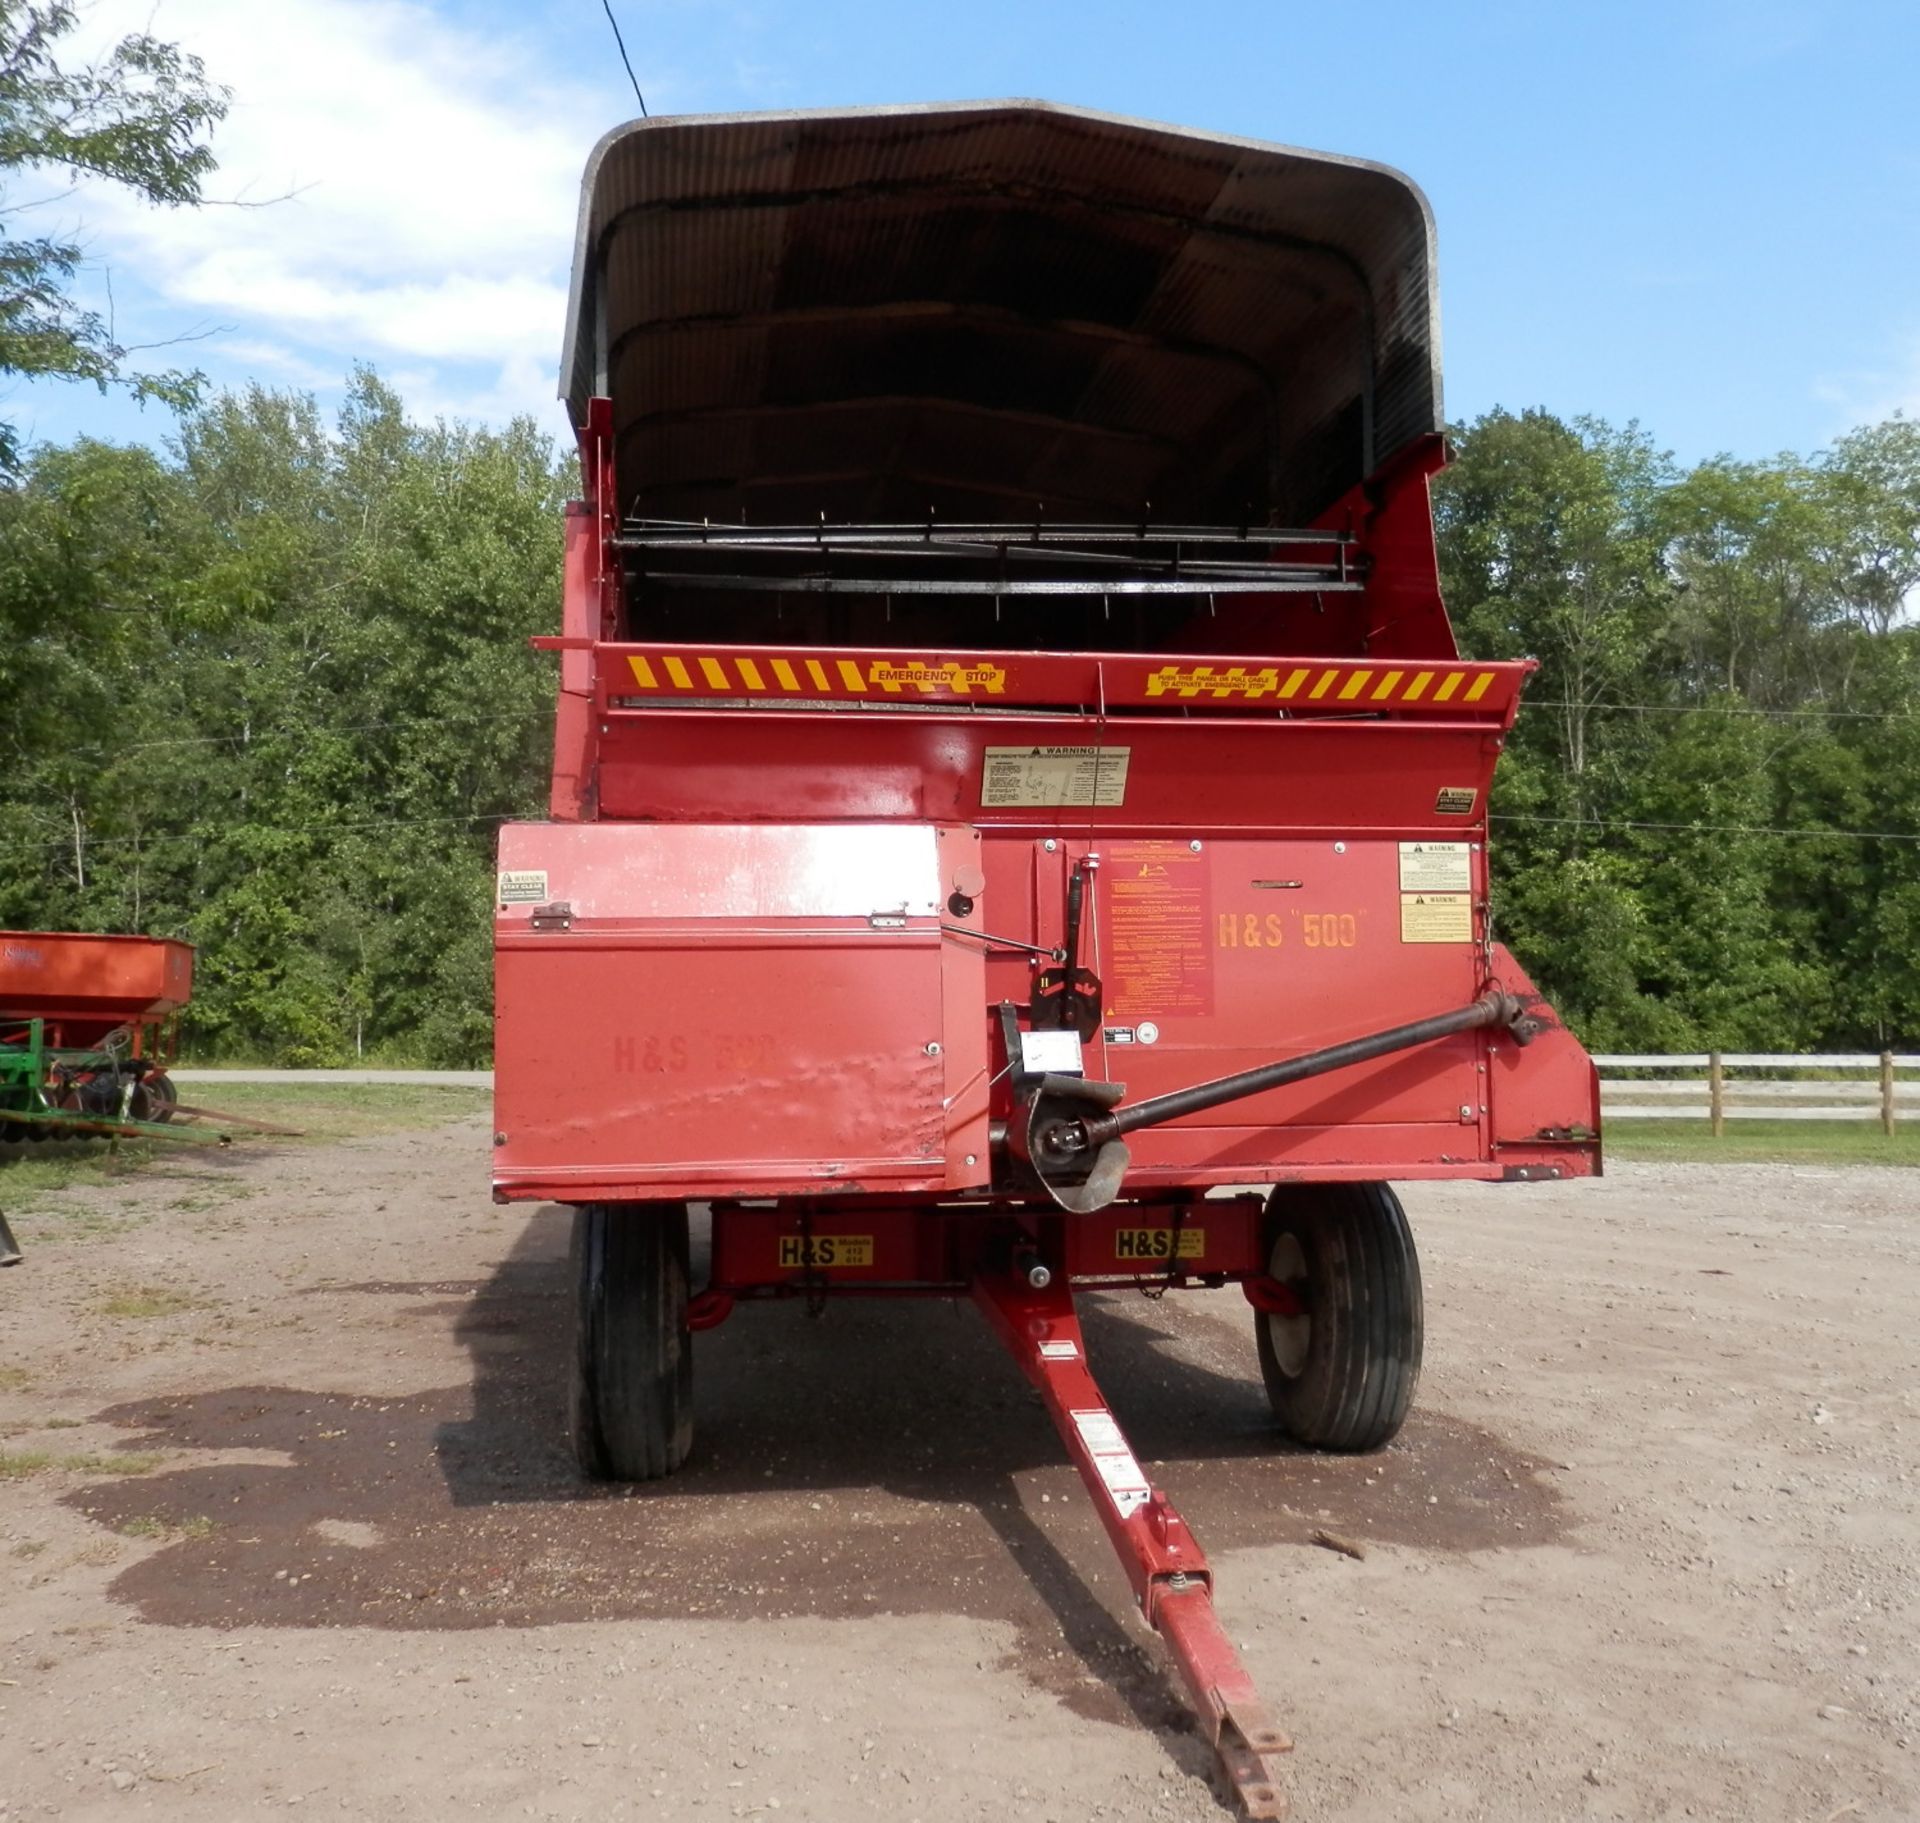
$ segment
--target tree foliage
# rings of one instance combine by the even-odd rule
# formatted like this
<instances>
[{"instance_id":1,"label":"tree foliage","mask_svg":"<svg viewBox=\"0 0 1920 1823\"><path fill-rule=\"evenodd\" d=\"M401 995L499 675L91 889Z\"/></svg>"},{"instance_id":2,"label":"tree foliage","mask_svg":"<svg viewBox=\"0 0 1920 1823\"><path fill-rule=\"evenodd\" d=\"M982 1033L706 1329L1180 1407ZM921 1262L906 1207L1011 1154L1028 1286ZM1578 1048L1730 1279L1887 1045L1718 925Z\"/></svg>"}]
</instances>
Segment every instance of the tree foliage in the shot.
<instances>
[{"instance_id":1,"label":"tree foliage","mask_svg":"<svg viewBox=\"0 0 1920 1823\"><path fill-rule=\"evenodd\" d=\"M124 386L137 398L181 406L196 398L200 375L179 371L131 373L110 321L75 301L72 289L86 255L72 233L22 233L23 217L61 200L60 182L90 177L118 184L157 206L196 205L215 162L205 136L226 113L226 93L210 84L201 60L145 33L126 36L98 61L71 68L60 61L59 47L78 22L71 0L0 0L0 372L91 381L98 387ZM0 422L0 473L16 468L20 453L11 428Z\"/></svg>"},{"instance_id":2,"label":"tree foliage","mask_svg":"<svg viewBox=\"0 0 1920 1823\"><path fill-rule=\"evenodd\" d=\"M1494 851L1501 928L1594 1047L1622 1050L1920 1046L1920 630L1910 609L1920 577L1920 427L1901 416L1852 433L1815 460L1707 461L1682 474L1636 428L1497 411L1462 429L1436 495L1446 593L1464 647L1482 657L1537 656L1541 667L1495 783Z\"/></svg>"},{"instance_id":3,"label":"tree foliage","mask_svg":"<svg viewBox=\"0 0 1920 1823\"><path fill-rule=\"evenodd\" d=\"M486 1056L490 1043L490 896L494 831L502 817L538 811L545 793L554 675L526 641L556 623L562 504L570 469L527 420L498 432L409 424L396 396L364 371L331 425L306 397L257 390L218 398L186 418L171 456L89 442L39 452L0 509L0 926L158 931L190 937L202 950L192 1032L203 1051L319 1062L382 1054L453 1064Z\"/></svg>"}]
</instances>

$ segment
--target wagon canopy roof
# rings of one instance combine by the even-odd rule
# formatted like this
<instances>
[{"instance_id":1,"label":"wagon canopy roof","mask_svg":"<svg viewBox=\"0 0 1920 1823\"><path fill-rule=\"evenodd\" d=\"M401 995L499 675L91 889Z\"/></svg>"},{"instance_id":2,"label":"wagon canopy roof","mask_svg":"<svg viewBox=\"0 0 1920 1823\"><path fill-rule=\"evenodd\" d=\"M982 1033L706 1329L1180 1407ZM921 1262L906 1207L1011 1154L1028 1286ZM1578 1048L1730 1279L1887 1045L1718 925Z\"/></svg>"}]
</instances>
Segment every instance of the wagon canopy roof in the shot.
<instances>
[{"instance_id":1,"label":"wagon canopy roof","mask_svg":"<svg viewBox=\"0 0 1920 1823\"><path fill-rule=\"evenodd\" d=\"M667 118L620 126L594 148L584 180L561 389L578 424L592 395L610 395L623 507L649 516L770 521L950 518L1134 519L1148 502L1156 521L1300 523L1442 419L1431 213L1410 180L1377 164L1030 101Z\"/></svg>"}]
</instances>

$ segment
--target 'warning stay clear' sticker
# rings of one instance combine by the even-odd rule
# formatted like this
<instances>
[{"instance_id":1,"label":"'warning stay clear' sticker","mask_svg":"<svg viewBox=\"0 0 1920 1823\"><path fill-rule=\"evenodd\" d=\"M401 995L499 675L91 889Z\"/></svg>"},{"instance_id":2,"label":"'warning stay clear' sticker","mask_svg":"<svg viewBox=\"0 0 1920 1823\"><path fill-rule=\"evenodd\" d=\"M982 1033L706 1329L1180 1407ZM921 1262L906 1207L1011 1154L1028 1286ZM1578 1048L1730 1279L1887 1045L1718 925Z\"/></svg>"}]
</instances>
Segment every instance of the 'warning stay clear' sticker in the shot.
<instances>
[{"instance_id":1,"label":"'warning stay clear' sticker","mask_svg":"<svg viewBox=\"0 0 1920 1823\"><path fill-rule=\"evenodd\" d=\"M521 904L542 904L548 901L548 873L544 870L501 870L498 875L498 903L502 906Z\"/></svg>"}]
</instances>

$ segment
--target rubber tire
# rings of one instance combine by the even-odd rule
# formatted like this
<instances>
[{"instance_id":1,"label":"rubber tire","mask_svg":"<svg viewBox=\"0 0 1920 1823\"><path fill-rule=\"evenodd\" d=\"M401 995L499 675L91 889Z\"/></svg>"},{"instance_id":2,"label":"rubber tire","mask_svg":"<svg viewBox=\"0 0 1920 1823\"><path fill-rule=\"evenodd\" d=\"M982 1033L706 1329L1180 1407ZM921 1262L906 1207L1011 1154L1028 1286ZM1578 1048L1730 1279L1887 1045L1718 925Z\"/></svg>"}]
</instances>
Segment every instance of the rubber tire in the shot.
<instances>
[{"instance_id":1,"label":"rubber tire","mask_svg":"<svg viewBox=\"0 0 1920 1823\"><path fill-rule=\"evenodd\" d=\"M164 1071L154 1071L145 1077L142 1085L149 1098L149 1119L159 1124L172 1121L178 1102L178 1090Z\"/></svg>"},{"instance_id":2,"label":"rubber tire","mask_svg":"<svg viewBox=\"0 0 1920 1823\"><path fill-rule=\"evenodd\" d=\"M593 1205L575 1209L570 1256L576 1295L570 1415L574 1453L582 1474L594 1480L643 1481L667 1476L685 1462L693 1441L692 1346L687 1320L689 1268L688 1210L685 1204Z\"/></svg>"},{"instance_id":3,"label":"rubber tire","mask_svg":"<svg viewBox=\"0 0 1920 1823\"><path fill-rule=\"evenodd\" d=\"M1397 1195L1384 1183L1278 1186L1269 1200L1264 1233L1269 1272L1291 1284L1306 1306L1311 1324L1301 1358L1284 1366L1272 1316L1255 1312L1256 1341L1270 1404L1284 1432L1298 1443L1329 1451L1364 1452L1381 1448L1398 1433L1411 1406L1421 1367L1424 1326L1420 1268L1410 1227Z\"/></svg>"}]
</instances>

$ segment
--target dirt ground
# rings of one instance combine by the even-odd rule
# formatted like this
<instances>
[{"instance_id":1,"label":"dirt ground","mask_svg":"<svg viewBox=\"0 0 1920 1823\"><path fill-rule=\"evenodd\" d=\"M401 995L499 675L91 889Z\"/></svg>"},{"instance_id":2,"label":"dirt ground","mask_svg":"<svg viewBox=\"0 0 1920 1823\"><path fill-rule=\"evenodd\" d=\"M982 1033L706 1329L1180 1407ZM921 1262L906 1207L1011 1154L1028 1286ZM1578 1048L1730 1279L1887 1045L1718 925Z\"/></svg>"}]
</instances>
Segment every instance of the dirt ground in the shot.
<instances>
[{"instance_id":1,"label":"dirt ground","mask_svg":"<svg viewBox=\"0 0 1920 1823\"><path fill-rule=\"evenodd\" d=\"M0 1818L246 1818L283 1806L392 1818L1219 1819L1209 1768L1043 1414L970 1310L923 1306L747 1309L698 1342L698 1461L669 1485L630 1495L580 1486L562 1439L566 1214L490 1204L484 1115L424 1132L178 1160L122 1184L64 1191L17 1222L28 1261L0 1277ZM1297 1819L1912 1819L1920 1809L1920 1177L1892 1170L1626 1165L1597 1185L1408 1190L1428 1283L1427 1375L1403 1439L1371 1459L1320 1459L1274 1446L1239 1294L1093 1301L1089 1347L1116 1411L1214 1559L1225 1620L1298 1747L1286 1764ZM1311 1546L1317 1525L1369 1541L1364 1562Z\"/></svg>"}]
</instances>

